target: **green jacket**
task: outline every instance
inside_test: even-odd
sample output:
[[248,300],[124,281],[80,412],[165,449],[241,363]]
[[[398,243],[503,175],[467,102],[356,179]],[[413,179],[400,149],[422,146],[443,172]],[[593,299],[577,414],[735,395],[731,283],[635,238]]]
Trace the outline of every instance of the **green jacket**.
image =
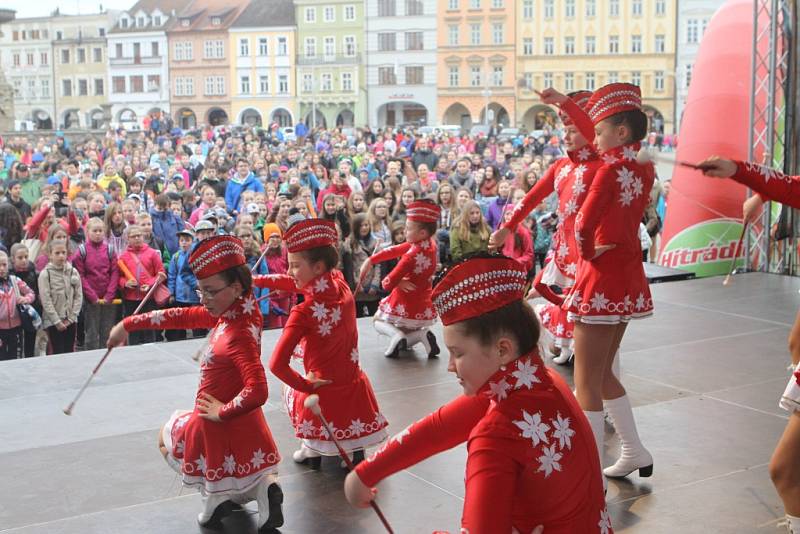
[[38,179],[31,178],[21,182],[21,197],[27,203],[32,206],[42,196],[40,183]]
[[488,251],[488,238],[482,239],[479,232],[470,232],[468,240],[460,240],[458,233],[455,229],[451,229],[450,235],[450,248],[453,261],[457,261],[468,255],[481,251]]

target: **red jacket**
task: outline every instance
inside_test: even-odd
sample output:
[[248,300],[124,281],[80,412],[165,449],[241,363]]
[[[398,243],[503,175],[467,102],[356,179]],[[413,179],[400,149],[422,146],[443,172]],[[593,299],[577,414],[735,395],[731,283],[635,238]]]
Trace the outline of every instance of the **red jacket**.
[[[81,245],[71,258],[71,262],[80,274],[84,296],[89,303],[94,304],[100,299],[110,304],[116,293],[120,277],[117,253],[113,250],[109,255],[108,242],[94,243],[88,239],[85,244]],[[85,251],[85,257],[80,251]]]
[[147,292],[141,289],[142,285],[152,286],[159,272],[164,272],[164,268],[160,254],[156,251],[146,245],[142,245],[138,250],[135,250],[129,245],[128,249],[120,255],[119,262],[123,263],[129,272],[139,283],[139,287],[133,288],[124,287],[129,278],[124,269],[120,268],[121,274],[118,280],[119,286],[122,291],[122,299],[132,301],[141,301]]

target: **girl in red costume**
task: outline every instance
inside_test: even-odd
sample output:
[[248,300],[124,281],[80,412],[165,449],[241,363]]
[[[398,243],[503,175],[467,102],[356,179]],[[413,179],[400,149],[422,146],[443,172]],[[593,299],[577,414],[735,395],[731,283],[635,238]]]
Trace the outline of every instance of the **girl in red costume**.
[[400,351],[409,349],[418,343],[422,343],[431,359],[436,357],[440,351],[434,334],[428,329],[436,322],[436,315],[430,299],[432,278],[436,270],[438,256],[435,235],[440,212],[439,206],[431,200],[423,199],[409,204],[406,209],[406,242],[386,249],[373,255],[362,266],[359,280],[364,280],[374,265],[396,258],[401,258],[397,265],[383,280],[382,287],[391,293],[381,301],[373,323],[378,332],[391,338],[385,353],[387,357],[397,357]]
[[563,306],[574,322],[575,378],[577,398],[592,426],[600,453],[604,444],[604,426],[603,407],[607,411],[621,442],[621,455],[615,464],[603,470],[607,477],[622,478],[637,470],[644,477],[652,475],[653,458],[639,439],[629,399],[623,386],[611,369],[629,320],[652,316],[653,304],[641,259],[641,248],[638,233],[655,175],[652,163],[638,164],[637,155],[647,130],[647,116],[642,112],[640,87],[631,84],[617,83],[604,86],[593,94],[586,106],[589,114],[550,88],[542,93],[542,100],[561,105],[571,118],[583,136],[593,140],[604,164],[596,172],[588,194],[575,219],[575,238],[580,258],[575,282]]
[[[284,395],[288,412],[301,446],[292,456],[297,463],[310,463],[312,468],[319,469],[322,456],[339,456],[336,447],[318,417],[304,406],[305,397],[313,393],[319,394],[319,402],[331,425],[334,436],[357,463],[363,459],[365,448],[380,444],[387,439],[387,422],[381,413],[369,380],[359,365],[358,337],[354,299],[342,273],[335,268],[338,262],[336,225],[332,220],[302,218],[288,229],[284,237],[288,250],[288,275],[268,275],[255,277],[255,286],[281,291],[302,291],[305,301],[293,307],[269,363],[271,372],[285,383]],[[289,366],[292,355],[301,357],[306,375],[301,375]]]
[[[800,534],[800,312],[798,314],[789,336],[789,344],[794,372],[779,402],[781,407],[790,413],[789,421],[771,459],[769,468],[773,483],[784,504],[789,533]],[[712,157],[699,164],[706,176],[725,178],[729,177],[749,187],[758,193],[745,202],[745,219],[753,219],[765,200],[774,200],[788,205],[794,208],[800,208],[800,176],[787,176],[780,172],[754,163]]]
[[611,522],[606,508],[597,453],[591,428],[566,383],[557,373],[545,367],[536,349],[540,330],[532,309],[523,299],[527,273],[518,262],[501,256],[473,258],[453,267],[434,288],[433,300],[444,325],[444,339],[450,353],[449,370],[457,375],[465,394],[391,438],[387,445],[349,474],[345,482],[345,494],[352,505],[365,507],[378,491],[372,488],[382,479],[442,451],[467,441],[466,492],[460,532],[485,533],[530,533],[541,524],[546,534],[611,533]]
[[164,309],[127,317],[111,330],[108,347],[120,346],[131,332],[147,329],[213,329],[209,335],[209,343],[201,358],[200,384],[193,411],[176,411],[159,433],[159,447],[169,465],[183,476],[184,485],[198,488],[204,499],[204,510],[197,518],[201,526],[220,528],[222,517],[247,502],[257,500],[259,512],[259,534],[270,532],[283,524],[282,506],[283,494],[277,482],[277,468],[280,456],[261,409],[267,398],[267,381],[260,357],[262,317],[252,293],[252,280],[241,241],[232,236],[215,236],[196,244],[189,258],[190,266],[197,278],[202,306]]

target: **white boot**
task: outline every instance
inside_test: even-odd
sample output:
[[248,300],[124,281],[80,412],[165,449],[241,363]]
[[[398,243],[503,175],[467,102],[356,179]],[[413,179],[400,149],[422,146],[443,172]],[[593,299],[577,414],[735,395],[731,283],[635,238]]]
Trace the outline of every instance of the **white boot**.
[[571,348],[566,347],[562,347],[560,354],[553,358],[553,362],[559,365],[565,365],[569,363],[573,358],[574,354]]
[[395,326],[383,321],[375,319],[373,322],[374,327],[378,333],[390,337],[389,345],[385,352],[385,356],[397,355],[395,353],[399,343],[405,339],[405,333]]
[[800,517],[796,517],[786,514],[786,518],[788,530],[790,534],[800,534]]
[[259,534],[269,532],[283,525],[284,521],[282,512],[283,494],[280,486],[277,482],[277,477],[272,476],[268,476],[259,482],[256,488],[255,499],[257,502],[259,514],[258,529]]
[[603,462],[604,440],[605,431],[604,426],[604,419],[602,411],[584,411],[585,414],[590,424],[597,448],[599,459],[599,465],[603,482],[604,492],[607,488],[607,481],[603,473]]
[[301,447],[293,453],[293,460],[297,463],[304,463],[306,460],[321,457],[318,453],[310,449],[303,444],[301,444]]
[[202,512],[198,514],[198,522],[201,526],[205,526],[209,524],[213,518],[218,521],[219,517],[215,517],[215,512],[220,505],[230,500],[230,496],[226,495],[210,495],[202,497],[204,508]]
[[427,329],[423,328],[423,329],[416,330],[409,332],[405,334],[405,338],[407,342],[407,349],[410,350],[417,344],[422,343],[425,349],[426,353],[430,352],[430,346],[426,338]]
[[648,477],[652,475],[653,467],[653,459],[651,455],[644,447],[639,438],[630,402],[626,394],[616,399],[604,400],[604,405],[609,414],[621,442],[621,452],[620,457],[614,465],[609,467],[604,470],[605,475],[612,478],[621,478],[625,477],[634,471],[638,470],[641,477]]

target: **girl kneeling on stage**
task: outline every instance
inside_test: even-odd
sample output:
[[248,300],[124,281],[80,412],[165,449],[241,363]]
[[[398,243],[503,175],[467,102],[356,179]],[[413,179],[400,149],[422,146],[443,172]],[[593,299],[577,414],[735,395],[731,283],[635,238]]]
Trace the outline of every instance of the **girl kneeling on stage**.
[[606,509],[598,456],[591,428],[565,381],[559,375],[545,367],[537,349],[539,325],[530,306],[522,298],[527,274],[518,262],[501,256],[473,258],[452,268],[434,288],[433,301],[444,325],[444,340],[450,354],[449,371],[456,374],[465,394],[391,438],[387,445],[349,474],[345,482],[345,493],[352,505],[363,507],[376,495],[375,484],[389,475],[467,441],[466,490],[461,532],[531,532],[541,525],[546,533],[612,532],[610,518]]
[[197,518],[202,527],[220,527],[222,517],[249,501],[257,500],[259,512],[259,533],[269,532],[283,524],[282,506],[283,494],[277,482],[277,466],[281,458],[261,409],[267,398],[267,381],[260,357],[262,318],[258,305],[252,295],[252,279],[240,239],[230,236],[215,236],[196,244],[189,258],[190,267],[198,279],[199,294],[202,306],[165,309],[128,317],[111,330],[108,347],[123,345],[129,332],[147,329],[213,329],[209,335],[209,343],[201,357],[200,382],[193,411],[176,411],[159,433],[159,446],[168,464],[182,475],[184,485],[198,488],[204,499],[204,510]]

